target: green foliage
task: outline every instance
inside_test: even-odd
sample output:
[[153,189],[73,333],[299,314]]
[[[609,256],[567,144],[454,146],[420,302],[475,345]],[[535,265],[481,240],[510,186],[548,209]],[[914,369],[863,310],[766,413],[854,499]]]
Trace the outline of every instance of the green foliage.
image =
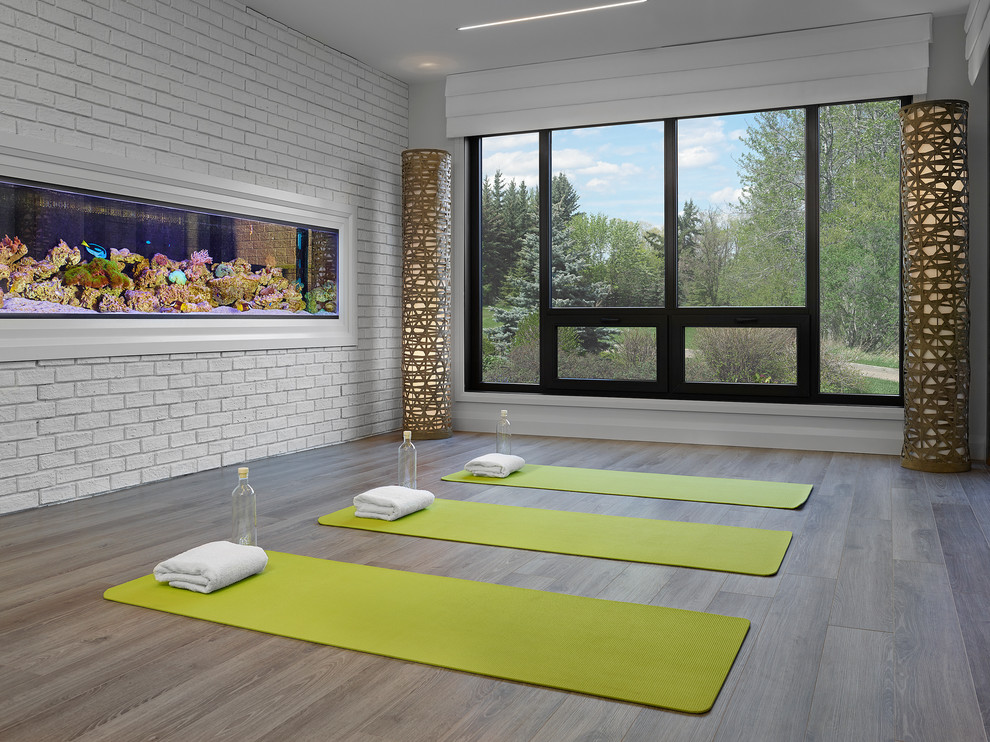
[[558,347],[558,373],[563,378],[618,380],[655,380],[657,372],[657,355],[655,331],[650,328],[628,328],[616,333],[612,343],[605,351],[594,353],[567,345],[561,338]]
[[483,381],[497,383],[538,384],[540,380],[539,319],[538,311],[522,317],[518,324],[518,331],[514,332],[510,341],[504,345],[487,340],[488,345],[493,351],[490,355],[486,353],[483,365]]
[[490,179],[486,178],[482,187],[482,288],[483,304],[488,305],[496,303],[502,295],[505,282],[513,271],[523,249],[523,242],[528,235],[536,233],[538,208],[537,191],[528,189],[524,181],[518,184],[513,180],[506,186],[499,170]]
[[802,306],[805,302],[805,165],[805,118],[803,109],[760,112],[744,136],[745,151],[739,156],[739,174],[743,193],[738,206],[738,223],[735,235],[737,254],[728,266],[723,280],[725,292],[723,304],[734,306]]
[[681,245],[678,255],[678,297],[681,305],[711,307],[729,304],[722,286],[726,269],[735,256],[736,248],[734,230],[736,225],[731,222],[728,215],[713,206],[702,212],[689,199],[677,221],[685,230],[685,238],[678,241]]
[[898,175],[899,161],[896,103],[884,102],[824,108],[821,120],[822,178],[821,203],[821,311],[823,335],[828,339],[869,352],[895,350],[899,342],[898,323],[900,252]]
[[68,286],[79,286],[98,289],[106,288],[123,290],[133,288],[133,280],[122,272],[122,266],[115,262],[104,258],[95,257],[88,262],[68,267],[65,271],[63,283]]
[[688,381],[727,383],[759,383],[796,384],[796,363],[795,332],[792,328],[702,327],[696,329],[694,336],[695,352],[695,363]]

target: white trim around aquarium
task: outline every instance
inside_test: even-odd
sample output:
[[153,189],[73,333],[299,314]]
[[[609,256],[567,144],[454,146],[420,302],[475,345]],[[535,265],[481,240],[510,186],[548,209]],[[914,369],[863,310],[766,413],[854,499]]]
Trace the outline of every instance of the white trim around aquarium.
[[181,316],[109,316],[93,315],[16,317],[0,315],[0,361],[316,347],[344,347],[357,345],[356,213],[353,207],[339,203],[142,162],[134,162],[112,156],[21,137],[7,137],[0,145],[0,176],[43,184],[96,192],[113,196],[262,219],[272,219],[338,231],[338,318],[305,316],[211,315]]

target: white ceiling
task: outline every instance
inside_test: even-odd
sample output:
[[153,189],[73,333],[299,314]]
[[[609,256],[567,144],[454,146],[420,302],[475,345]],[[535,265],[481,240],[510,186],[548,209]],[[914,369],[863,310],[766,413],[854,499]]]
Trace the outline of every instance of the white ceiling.
[[938,15],[966,14],[970,0],[658,0],[601,11],[468,31],[457,31],[459,26],[607,4],[616,0],[307,0],[245,0],[250,8],[379,70],[410,84],[438,79],[452,73],[566,59],[894,17],[928,12]]

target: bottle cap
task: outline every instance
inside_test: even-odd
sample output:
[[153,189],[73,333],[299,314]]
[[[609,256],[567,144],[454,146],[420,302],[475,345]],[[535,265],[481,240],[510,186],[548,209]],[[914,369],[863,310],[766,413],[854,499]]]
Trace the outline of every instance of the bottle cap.
[[248,476],[249,467],[239,467],[238,470],[238,474],[240,477],[244,477]]
[[408,430],[404,430],[403,433],[403,440],[411,440],[411,436],[412,432]]
[[501,410],[500,412],[501,416],[507,416],[507,410]]

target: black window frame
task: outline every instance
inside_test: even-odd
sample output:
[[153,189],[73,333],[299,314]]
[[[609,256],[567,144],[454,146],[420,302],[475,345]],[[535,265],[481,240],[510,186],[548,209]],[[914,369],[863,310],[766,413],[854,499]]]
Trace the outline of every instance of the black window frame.
[[[467,391],[586,396],[871,406],[903,406],[903,383],[896,395],[827,393],[820,391],[820,225],[819,220],[820,194],[819,109],[826,107],[878,101],[899,101],[901,106],[911,103],[911,97],[888,97],[720,113],[682,119],[708,118],[773,110],[804,109],[805,119],[805,306],[796,307],[677,307],[677,123],[681,118],[656,119],[664,124],[664,224],[665,290],[663,307],[621,307],[613,308],[553,307],[551,303],[550,208],[551,198],[551,135],[558,129],[518,132],[539,135],[540,278],[539,283],[540,343],[540,381],[535,384],[498,383],[482,381],[481,230],[482,136],[466,137],[468,217],[467,221],[466,362],[465,387]],[[685,382],[683,326],[708,326],[795,327],[797,335],[797,383],[793,385],[773,384],[734,384]],[[654,381],[559,378],[558,371],[557,328],[569,326],[644,327],[656,329],[657,351],[657,373]],[[898,308],[902,315],[903,303],[899,297]],[[570,130],[583,127],[562,127],[558,130]]]

